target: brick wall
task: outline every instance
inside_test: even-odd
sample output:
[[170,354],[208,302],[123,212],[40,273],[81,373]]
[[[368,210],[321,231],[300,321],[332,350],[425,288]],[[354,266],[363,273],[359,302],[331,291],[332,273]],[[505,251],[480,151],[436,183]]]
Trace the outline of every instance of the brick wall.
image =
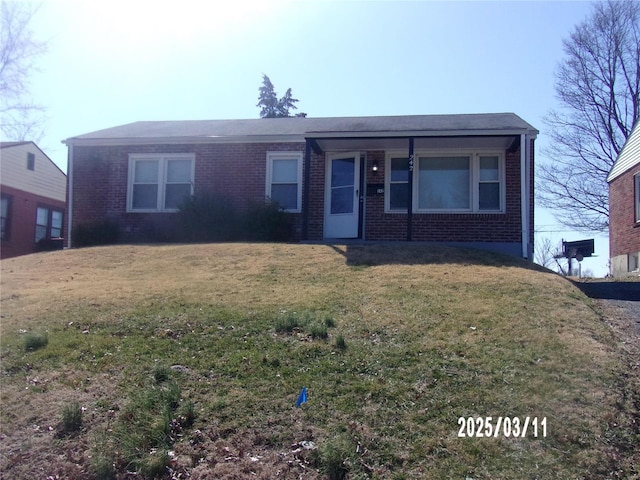
[[[268,151],[305,151],[305,144],[261,144],[219,144],[89,147],[74,146],[73,175],[73,224],[77,225],[99,219],[108,219],[118,224],[125,240],[168,240],[178,228],[176,213],[126,213],[127,182],[129,153],[195,153],[195,194],[214,193],[226,196],[239,208],[244,208],[249,201],[264,199],[265,193],[266,155]],[[494,242],[521,243],[520,204],[520,151],[506,154],[506,214],[432,214],[414,213],[413,218],[413,240],[444,242]],[[384,213],[384,195],[366,196],[364,234],[367,240],[406,240],[407,214]],[[308,233],[308,240],[322,240],[324,235],[325,174],[326,162],[325,155],[312,154],[310,171]],[[380,170],[374,174],[369,167],[365,169],[366,183],[384,183],[385,151],[368,151],[365,156],[369,165],[376,160]],[[301,239],[302,214],[295,214],[295,239]],[[533,140],[531,146],[531,170],[533,173]],[[533,208],[530,214],[530,225],[533,226]],[[530,200],[533,206],[533,179]],[[530,242],[534,243],[532,227]]]
[[[227,197],[238,209],[243,209],[253,200],[263,200],[265,195],[266,155],[268,151],[304,151],[304,144],[215,144],[131,146],[74,147],[73,172],[73,226],[98,220],[108,220],[117,223],[124,241],[159,241],[172,240],[179,227],[176,213],[126,213],[129,154],[138,153],[195,153],[195,194],[215,193]],[[301,215],[295,214],[294,235],[300,236]]]
[[615,179],[609,185],[609,203],[610,209],[609,216],[610,257],[640,252],[640,223],[635,223],[634,196],[634,174],[640,173],[640,168],[636,166]]
[[[521,243],[520,164],[520,150],[505,155],[506,197],[506,213],[477,213],[449,214],[413,213],[412,218],[412,237],[413,241],[458,242],[492,242]],[[406,240],[407,224],[407,213],[384,213],[384,195],[375,195],[366,197],[366,212],[365,235],[368,240]],[[366,169],[367,183],[384,183],[385,151],[367,152],[367,160],[370,165],[375,160],[380,168],[375,174],[370,168]],[[533,142],[531,147],[531,193],[530,200],[533,207]],[[533,208],[530,213],[530,225],[533,226]],[[531,228],[530,241],[533,244],[533,228]]]

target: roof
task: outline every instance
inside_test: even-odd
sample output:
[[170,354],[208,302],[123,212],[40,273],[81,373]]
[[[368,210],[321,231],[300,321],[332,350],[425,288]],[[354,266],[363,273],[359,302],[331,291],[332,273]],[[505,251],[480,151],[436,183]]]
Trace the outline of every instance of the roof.
[[610,182],[631,168],[640,164],[640,120],[638,120],[635,125],[631,133],[627,139],[607,178],[607,182]]
[[68,145],[109,145],[139,143],[188,141],[193,142],[214,142],[267,141],[301,142],[308,138],[393,137],[422,136],[516,135],[521,134],[538,135],[536,129],[513,113],[493,113],[488,114],[427,115],[311,118],[297,117],[262,119],[224,120],[156,121],[143,121],[114,127],[69,138],[62,142]]
[[4,148],[8,148],[26,144],[30,143],[34,143],[33,142],[27,141],[15,141],[11,142],[0,142],[0,149]]

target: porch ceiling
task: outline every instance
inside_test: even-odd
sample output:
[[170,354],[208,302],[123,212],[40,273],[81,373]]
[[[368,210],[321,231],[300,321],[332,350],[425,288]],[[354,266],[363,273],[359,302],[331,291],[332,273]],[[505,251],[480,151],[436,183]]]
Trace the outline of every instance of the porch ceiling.
[[[507,136],[444,136],[414,137],[414,150],[441,149],[494,149],[505,150],[519,143],[519,136],[509,135]],[[345,138],[316,138],[312,139],[323,152],[343,151],[404,150],[409,150],[409,139],[401,137],[381,137]]]

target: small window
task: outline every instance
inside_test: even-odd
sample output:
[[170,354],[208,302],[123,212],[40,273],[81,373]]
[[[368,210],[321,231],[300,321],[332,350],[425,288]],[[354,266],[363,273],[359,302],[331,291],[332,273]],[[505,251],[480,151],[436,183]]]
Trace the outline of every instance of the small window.
[[284,210],[290,212],[300,212],[302,200],[301,194],[302,174],[302,153],[296,152],[269,152],[267,155],[267,165],[266,196],[279,205]]
[[9,239],[10,228],[11,206],[11,197],[2,195],[1,200],[1,206],[0,235],[0,239],[5,240]]
[[31,153],[27,153],[27,169],[33,171],[35,170],[35,154]]
[[195,155],[191,154],[184,155],[180,154],[174,155],[135,155],[130,155],[128,196],[127,203],[127,211],[134,212],[176,212],[180,206],[193,192]]
[[639,257],[640,253],[636,253],[634,254],[629,254],[628,257],[628,272],[635,272],[639,270],[640,266]]
[[640,173],[634,175],[634,182],[635,188],[634,186],[635,194],[635,222],[640,222]]
[[389,164],[389,170],[388,177],[389,181],[388,210],[393,211],[402,211],[406,212],[408,208],[408,194],[409,186],[408,182],[409,174],[409,159],[406,157],[391,157]]
[[36,222],[35,241],[36,243],[42,239],[47,238],[47,234],[49,225],[49,209],[40,207],[37,208]]
[[500,210],[501,206],[500,191],[500,179],[499,156],[479,156],[479,189],[478,202],[479,210]]

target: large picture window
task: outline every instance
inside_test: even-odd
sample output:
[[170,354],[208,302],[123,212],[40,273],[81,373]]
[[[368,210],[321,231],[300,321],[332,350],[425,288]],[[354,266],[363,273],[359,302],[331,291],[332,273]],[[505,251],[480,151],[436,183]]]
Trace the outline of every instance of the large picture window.
[[[413,176],[413,212],[438,213],[458,212],[463,213],[492,212],[499,213],[504,212],[504,175],[504,159],[502,154],[488,152],[440,153],[418,152],[415,157]],[[409,168],[408,158],[399,154],[389,154],[387,157],[385,181],[385,208],[387,212],[406,212],[408,208]]]
[[129,179],[127,205],[127,210],[131,212],[173,212],[177,210],[183,201],[193,194],[195,156],[193,154],[137,155],[131,154],[129,160]]
[[467,155],[460,157],[419,157],[418,166],[418,210],[470,210],[470,182],[471,176],[470,159]]
[[284,210],[290,212],[301,212],[302,153],[298,152],[267,152],[266,196],[279,205]]

